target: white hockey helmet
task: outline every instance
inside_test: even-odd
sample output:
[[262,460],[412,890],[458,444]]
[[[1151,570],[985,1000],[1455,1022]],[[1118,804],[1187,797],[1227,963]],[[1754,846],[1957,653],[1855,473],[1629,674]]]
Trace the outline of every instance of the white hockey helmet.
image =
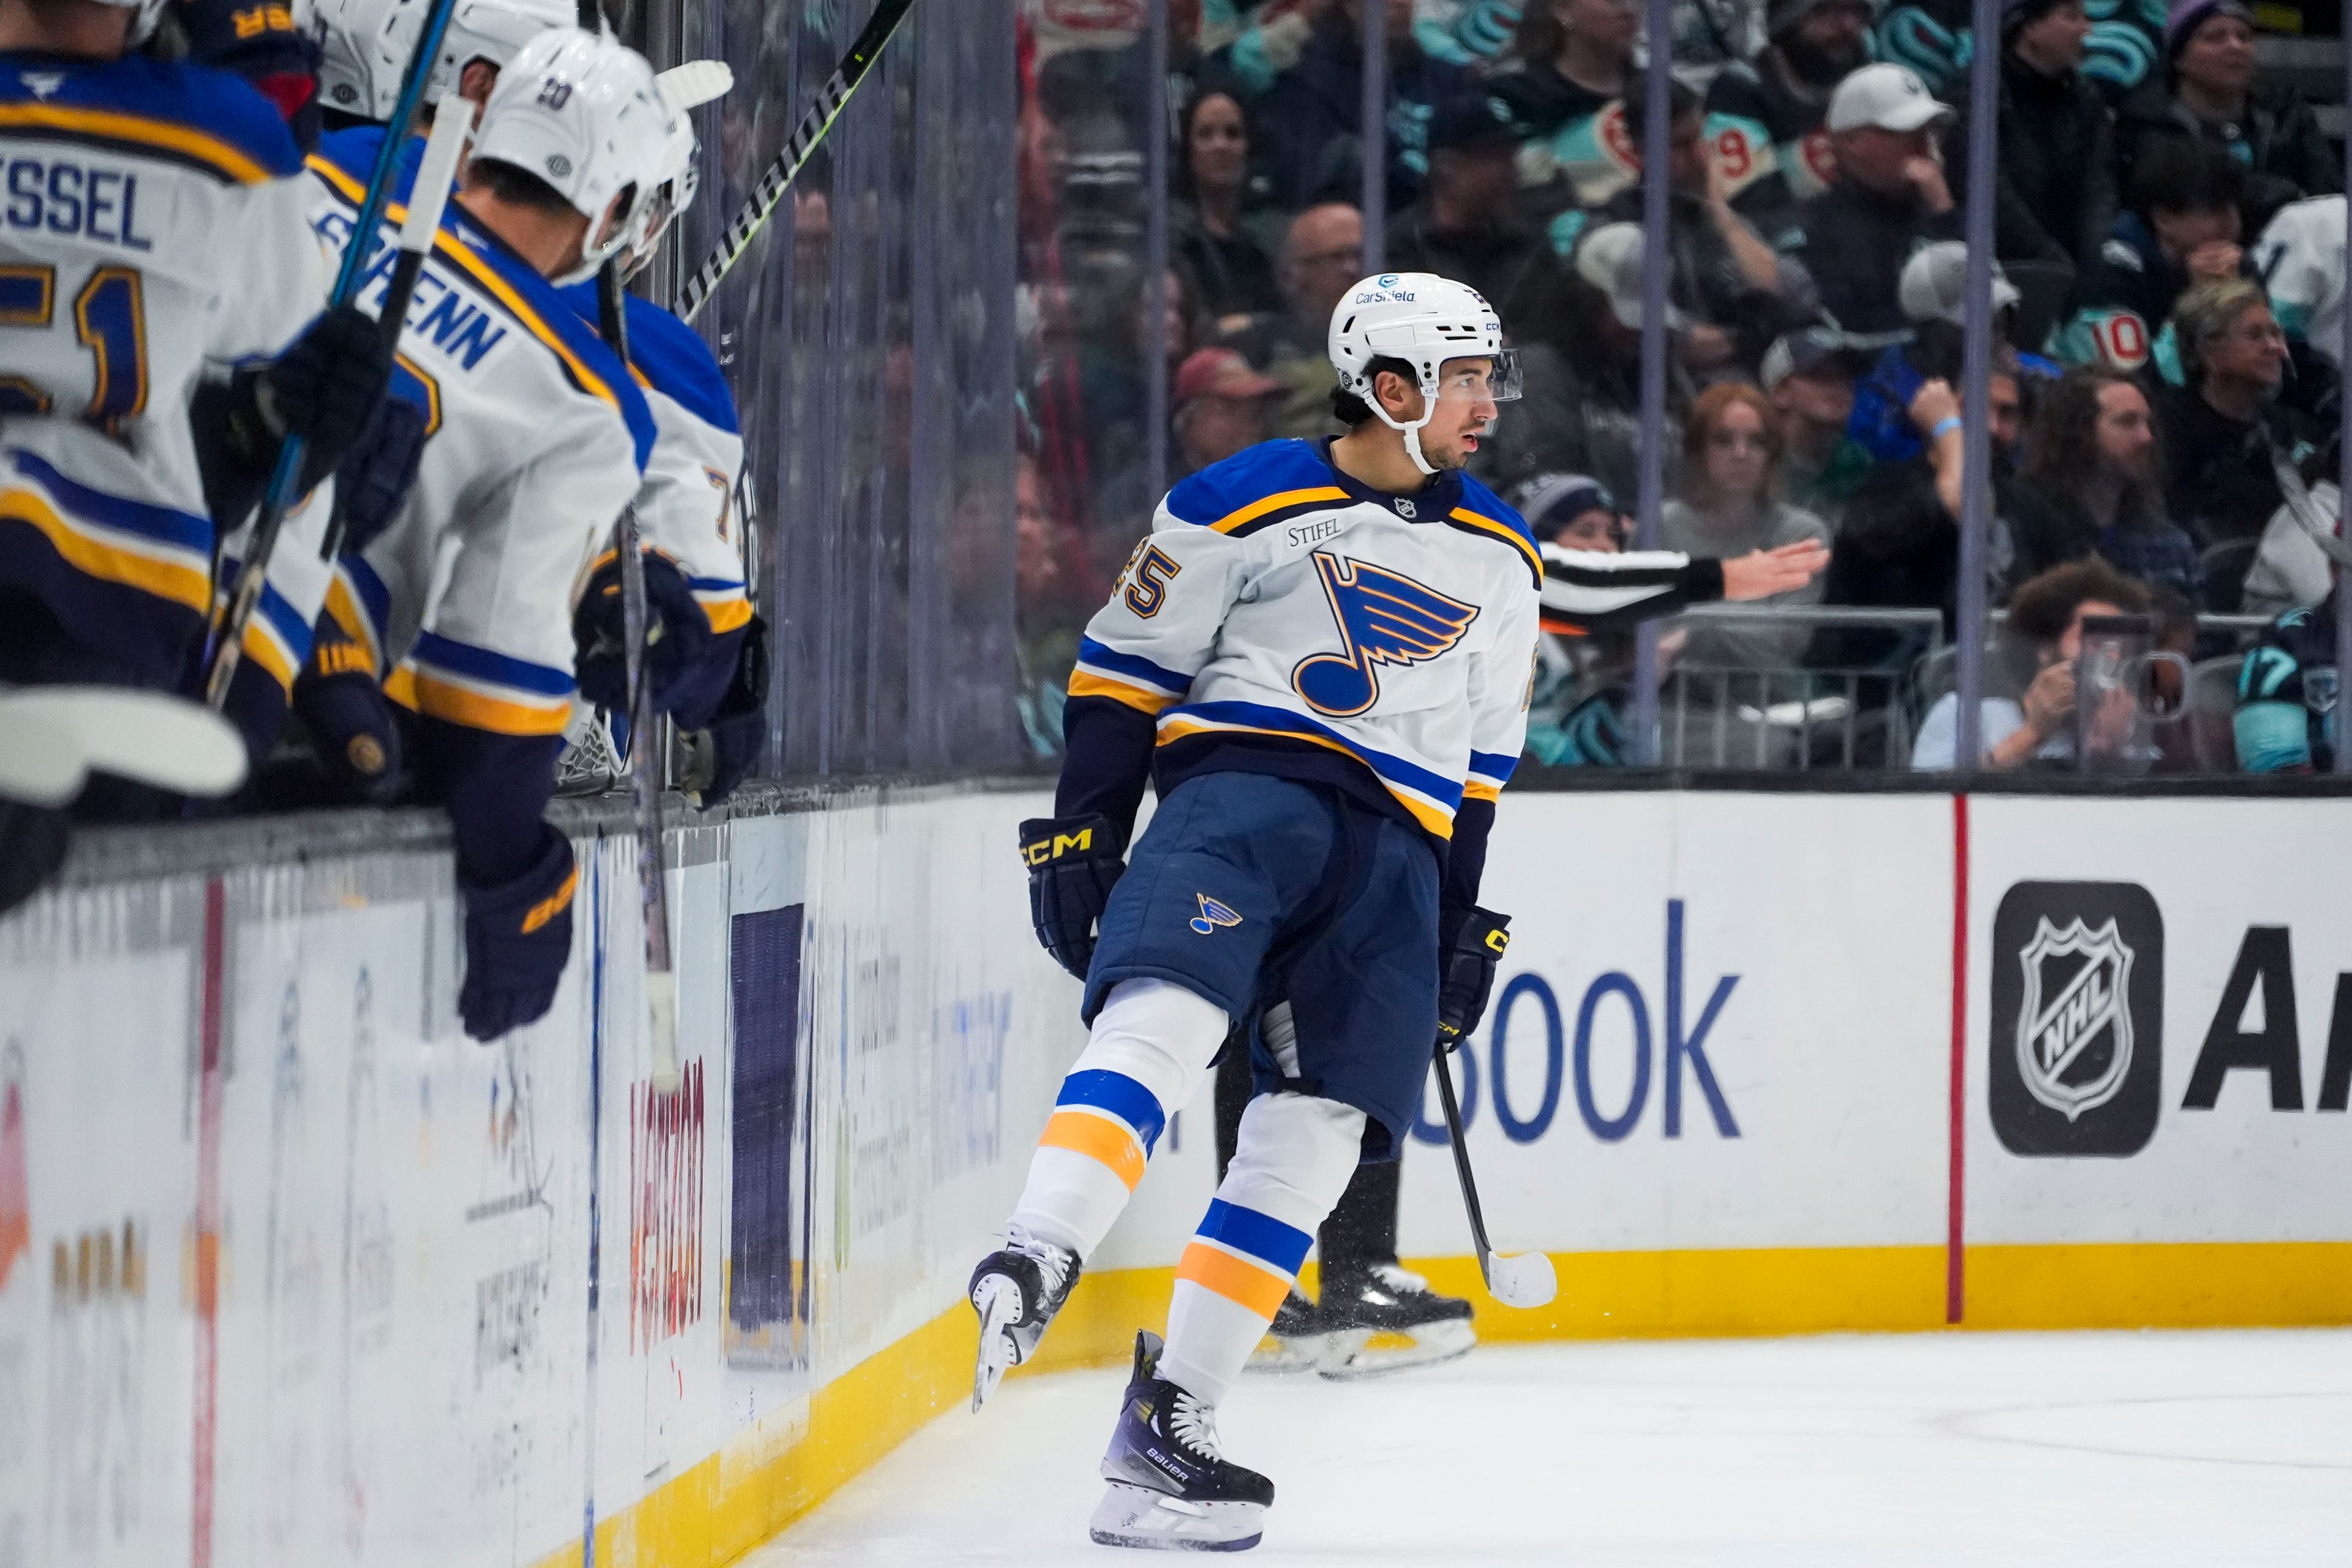
[[[1520,396],[1520,377],[1516,354],[1503,347],[1503,329],[1495,309],[1475,289],[1432,273],[1385,273],[1364,279],[1343,295],[1331,318],[1328,348],[1341,390],[1358,396],[1381,422],[1404,434],[1407,453],[1425,475],[1436,472],[1422,454],[1418,432],[1433,418],[1439,401],[1455,396],[1501,402]],[[1411,367],[1424,399],[1423,416],[1407,425],[1383,408],[1373,392],[1373,361],[1392,359]],[[1485,374],[1466,368],[1449,376],[1446,364],[1466,358],[1491,362]]]
[[674,117],[661,153],[662,180],[650,199],[637,205],[635,221],[623,258],[623,271],[631,278],[649,264],[668,225],[691,206],[699,190],[699,143],[693,128],[690,110],[724,95],[733,85],[732,70],[721,60],[703,59],[686,62],[660,72],[656,80],[663,101]]
[[[525,45],[500,76],[476,132],[471,157],[512,164],[550,184],[591,222],[580,267],[552,280],[561,285],[584,280],[624,247],[636,231],[637,210],[662,183],[675,121],[684,117],[663,99],[651,66],[635,51],[607,37],[570,27],[546,31]],[[601,234],[608,210],[617,197],[627,197],[617,223]]]
[[[333,110],[378,122],[388,121],[396,105],[399,85],[423,28],[430,0],[317,0],[313,24],[323,55],[319,79],[321,102]],[[573,26],[578,16],[575,0],[457,0],[423,97],[430,104],[455,89],[466,66],[479,58],[503,70],[526,42],[549,29]]]

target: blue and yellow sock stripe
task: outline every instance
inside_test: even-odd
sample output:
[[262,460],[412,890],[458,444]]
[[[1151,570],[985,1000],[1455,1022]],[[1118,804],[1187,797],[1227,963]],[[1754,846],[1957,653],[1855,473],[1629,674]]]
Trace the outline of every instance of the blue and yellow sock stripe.
[[1464,787],[1464,799],[1496,800],[1516,767],[1517,757],[1479,752],[1471,752],[1468,773]]
[[1116,1173],[1131,1193],[1137,1185],[1165,1124],[1165,1112],[1148,1088],[1127,1075],[1102,1069],[1074,1071],[1066,1078],[1041,1141],[1041,1147],[1058,1148],[1092,1158]]
[[1309,1234],[1254,1209],[1215,1199],[1177,1267],[1177,1277],[1223,1297],[1270,1321],[1292,1287],[1313,1238]]
[[702,608],[713,635],[721,635],[740,629],[749,624],[753,613],[745,584],[740,581],[708,577],[688,577],[688,587],[697,602]]

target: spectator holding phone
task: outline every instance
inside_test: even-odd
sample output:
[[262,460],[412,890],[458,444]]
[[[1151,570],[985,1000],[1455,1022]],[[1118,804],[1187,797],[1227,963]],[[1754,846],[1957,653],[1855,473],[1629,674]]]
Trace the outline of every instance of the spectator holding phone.
[[[1981,753],[1975,765],[1984,771],[2012,771],[2031,765],[2069,764],[2076,755],[2076,660],[2082,650],[2084,619],[2144,612],[2149,605],[2146,591],[2103,561],[2092,557],[2053,569],[2019,587],[2011,600],[2007,622],[1996,642],[1989,682],[1996,693],[1982,699],[1979,721]],[[1955,767],[1959,696],[1949,691],[1928,710],[1915,743],[1911,765],[1918,771]],[[2099,733],[2112,732],[2119,744],[2135,719],[2131,692],[2119,689],[2107,694],[2097,720]]]

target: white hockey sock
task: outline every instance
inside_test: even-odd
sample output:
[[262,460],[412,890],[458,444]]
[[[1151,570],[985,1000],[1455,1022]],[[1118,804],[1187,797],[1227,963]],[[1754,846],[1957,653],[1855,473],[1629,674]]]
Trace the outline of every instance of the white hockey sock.
[[1212,1405],[1222,1402],[1291,1287],[1318,1227],[1340,1197],[1359,1163],[1365,1112],[1331,1100],[1293,1093],[1255,1098],[1244,1112],[1235,1155],[1201,1226],[1179,1263],[1160,1374]]
[[1156,979],[1136,979],[1116,985],[1097,1015],[1087,1045],[1065,1081],[1011,1222],[1036,1237],[1089,1258],[1101,1243],[1140,1179],[1171,1110],[1188,1103],[1229,1030],[1223,1010],[1181,986]]

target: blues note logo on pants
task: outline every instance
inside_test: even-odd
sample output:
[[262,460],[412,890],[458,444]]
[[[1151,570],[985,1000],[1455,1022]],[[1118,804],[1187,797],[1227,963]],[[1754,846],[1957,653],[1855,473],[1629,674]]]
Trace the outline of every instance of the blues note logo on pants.
[[1202,936],[1212,935],[1217,929],[1234,927],[1242,923],[1243,916],[1203,893],[1196,895],[1201,913],[1188,922],[1192,930]]

